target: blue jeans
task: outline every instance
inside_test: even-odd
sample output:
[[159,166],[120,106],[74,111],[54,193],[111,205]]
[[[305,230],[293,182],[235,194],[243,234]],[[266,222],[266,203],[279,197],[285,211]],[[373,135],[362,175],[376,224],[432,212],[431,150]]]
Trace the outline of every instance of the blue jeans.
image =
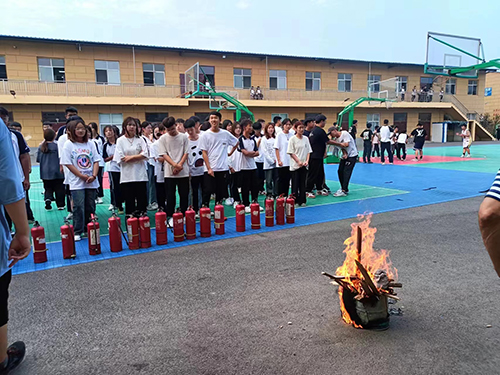
[[73,200],[73,219],[74,231],[75,235],[80,235],[86,231],[86,225],[90,222],[91,214],[95,214],[95,210],[96,206],[95,202],[97,193],[97,189],[82,189],[80,190],[72,190],[71,193]]
[[154,172],[154,166],[153,166],[148,163],[148,204],[151,204],[157,202],[156,191],[156,178]]

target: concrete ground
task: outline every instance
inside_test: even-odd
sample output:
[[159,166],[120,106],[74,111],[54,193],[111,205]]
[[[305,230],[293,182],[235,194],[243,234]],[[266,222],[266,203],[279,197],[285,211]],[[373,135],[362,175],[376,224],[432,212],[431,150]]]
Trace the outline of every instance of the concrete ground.
[[494,271],[482,243],[477,225],[477,213],[481,197],[458,201],[375,215],[372,224],[378,228],[375,247],[392,249],[391,258],[398,271],[403,287],[399,294],[405,315],[391,317],[391,329],[381,332],[354,329],[341,321],[335,287],[322,275],[321,271],[333,272],[343,261],[343,242],[350,234],[351,219],[224,240],[128,257],[14,276],[11,288],[10,309],[11,313],[10,336],[12,340],[20,339],[26,341],[28,353],[18,374],[316,374],[500,374],[500,298],[500,280]]

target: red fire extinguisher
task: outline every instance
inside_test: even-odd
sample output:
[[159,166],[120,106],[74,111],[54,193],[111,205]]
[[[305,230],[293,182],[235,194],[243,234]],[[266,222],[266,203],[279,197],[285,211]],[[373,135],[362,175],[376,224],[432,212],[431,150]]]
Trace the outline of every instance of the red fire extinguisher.
[[186,235],[186,239],[191,240],[196,238],[196,217],[195,219],[196,214],[191,205],[185,213],[185,223]]
[[135,250],[139,249],[139,222],[137,217],[133,216],[127,220],[128,245],[129,249],[131,250]]
[[110,248],[111,252],[119,252],[123,250],[122,244],[121,231],[120,233],[121,227],[121,219],[114,213],[108,220],[108,226],[109,236]]
[[93,213],[91,216],[91,221],[87,225],[88,241],[89,251],[89,255],[96,255],[101,254],[100,233],[100,227],[96,217]]
[[47,256],[46,252],[47,252],[45,235],[44,228],[36,221],[31,229],[31,233],[33,241],[34,263],[40,263],[47,262]]
[[200,221],[200,236],[203,237],[210,237],[211,235],[211,212],[209,207],[203,207],[199,209]]
[[163,245],[167,244],[168,240],[167,235],[167,216],[165,212],[160,208],[160,209],[155,215],[156,237],[156,244],[159,245]]
[[268,197],[265,201],[265,223],[266,227],[273,227],[274,225],[274,200],[270,197]]
[[226,234],[225,233],[225,220],[224,207],[222,204],[218,203],[214,208],[214,216],[215,234],[220,235]]
[[64,223],[60,228],[61,237],[63,254],[63,259],[72,259],[76,257],[73,225],[71,225],[66,219]]
[[295,198],[292,194],[286,200],[286,222],[287,224],[291,224],[295,223]]
[[279,225],[284,225],[285,223],[285,199],[282,195],[276,199],[276,224]]
[[236,231],[239,232],[244,232],[245,230],[245,206],[242,204],[238,204],[236,207]]
[[174,241],[176,242],[180,242],[184,241],[185,237],[184,226],[184,220],[182,212],[178,211],[173,214],[173,221]]
[[140,247],[143,248],[147,248],[151,247],[151,237],[150,220],[148,216],[144,213],[139,219],[139,231]]
[[260,217],[260,208],[259,203],[255,202],[250,205],[251,213],[251,228],[254,229],[259,229],[261,228]]

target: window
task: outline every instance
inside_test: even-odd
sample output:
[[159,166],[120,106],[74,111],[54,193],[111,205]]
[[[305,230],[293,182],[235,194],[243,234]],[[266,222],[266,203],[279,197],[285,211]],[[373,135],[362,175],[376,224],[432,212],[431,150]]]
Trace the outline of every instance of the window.
[[116,125],[121,132],[123,120],[123,114],[119,113],[105,114],[100,113],[99,115],[99,119],[100,133],[104,135],[103,130],[105,126],[110,125]]
[[54,124],[61,123],[65,123],[66,121],[65,112],[42,112],[42,123],[47,122]]
[[[243,111],[241,113],[240,122],[244,120],[245,119],[250,119],[250,115],[247,112]],[[233,121],[236,121],[236,112],[234,112],[233,115]]]
[[380,125],[380,114],[367,114],[367,123],[371,123],[372,125],[372,129],[376,128],[374,127]]
[[0,80],[5,80],[7,79],[6,64],[5,60],[5,56],[0,56]]
[[271,70],[269,71],[269,75],[270,83],[269,81],[270,89],[273,90],[285,90],[287,87],[287,74],[286,70]]
[[39,78],[40,81],[49,82],[65,82],[64,60],[62,59],[38,58],[38,62]]
[[234,83],[234,88],[245,89],[250,89],[251,87],[251,69],[246,69],[235,68],[233,69]]
[[431,77],[421,77],[420,80],[420,88],[423,89],[430,89],[433,83],[433,78]]
[[368,75],[368,90],[371,92],[379,92],[380,90],[380,86],[381,76],[379,75]]
[[445,89],[445,93],[455,95],[456,93],[456,79],[452,78],[450,78],[446,83]]
[[407,129],[407,113],[395,113],[394,116],[394,120],[393,122],[394,126],[397,126],[400,132],[406,131]]
[[145,113],[145,117],[147,122],[154,123],[160,123],[162,122],[164,118],[168,117],[170,115],[167,113]]
[[116,85],[120,85],[120,69],[119,62],[115,61],[97,61],[96,59],[95,63],[96,83],[103,84]]
[[277,116],[281,117],[283,121],[286,118],[288,118],[288,113],[272,113],[271,116],[271,122],[274,122],[274,118]]
[[200,82],[206,85],[208,80],[212,89],[215,85],[215,67],[213,66],[200,66]]
[[163,64],[155,64],[143,63],[143,73],[144,85],[149,86],[165,86],[165,68]]
[[209,120],[209,112],[195,112],[194,115],[199,118],[201,123],[202,123]]
[[469,80],[468,83],[468,95],[477,95],[477,89],[478,81],[476,80]]
[[351,85],[352,75],[350,74],[339,73],[338,76],[338,91],[345,92],[350,92],[351,90]]
[[306,91],[317,91],[321,90],[321,73],[319,72],[306,72]]
[[406,93],[407,89],[407,77],[398,77],[397,84],[397,89],[398,93],[402,93],[401,92],[403,88]]
[[304,119],[310,119],[315,120],[316,116],[322,114],[320,113],[305,113],[305,115]]

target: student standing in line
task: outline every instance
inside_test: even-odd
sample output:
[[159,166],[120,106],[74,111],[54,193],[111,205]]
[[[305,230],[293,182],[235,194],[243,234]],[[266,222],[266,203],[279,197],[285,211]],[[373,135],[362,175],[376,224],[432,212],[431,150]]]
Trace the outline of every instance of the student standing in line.
[[164,158],[160,157],[158,151],[158,147],[159,143],[157,142],[160,137],[166,133],[166,129],[163,124],[159,124],[153,128],[153,136],[155,140],[152,145],[150,149],[151,156],[154,160],[156,193],[158,208],[164,211],[166,210],[166,196],[165,185]]
[[222,116],[218,111],[212,111],[209,118],[210,124],[210,128],[205,131],[201,137],[199,147],[203,152],[203,156],[205,163],[205,170],[203,186],[204,190],[203,195],[203,204],[208,207],[210,202],[210,197],[214,192],[216,196],[216,202],[222,202],[222,200],[227,193],[227,174],[229,170],[228,155],[228,146],[237,146],[238,142],[237,138],[227,131],[220,128],[220,123]]
[[289,141],[287,152],[290,156],[290,169],[292,176],[292,192],[294,195],[296,204],[300,206],[306,206],[306,182],[307,170],[309,163],[309,158],[312,151],[308,137],[303,136],[305,128],[301,121],[297,121],[296,126],[297,132]]
[[[229,193],[230,197],[226,199],[225,205],[233,205],[234,207],[241,202],[241,197],[239,191],[241,187],[240,170],[241,172],[241,160],[242,156],[241,152],[237,152],[235,146],[228,146],[227,153],[228,151],[228,167],[229,165],[228,181]],[[231,134],[238,139],[242,135],[241,126],[239,122],[235,122],[232,129]]]
[[334,130],[333,134],[337,140],[333,144],[341,148],[342,152],[342,157],[339,164],[338,175],[341,187],[334,195],[334,197],[343,197],[348,195],[349,191],[349,183],[353,170],[358,158],[358,152],[355,141],[347,131]]
[[250,202],[249,197],[250,191],[253,202],[257,202],[258,198],[257,173],[257,168],[255,159],[259,154],[259,150],[255,136],[252,135],[253,129],[251,120],[247,119],[241,122],[242,134],[238,141],[238,147],[237,152],[242,153],[241,162],[241,190],[242,202],[245,207],[245,212],[250,213]]
[[110,182],[110,193],[111,203],[109,209],[110,211],[117,210],[119,214],[123,214],[123,199],[120,186],[120,167],[119,163],[113,160],[116,148],[116,145],[119,134],[119,130],[116,126],[106,125],[103,130],[106,140],[103,146],[103,153],[102,157],[107,164],[108,178]]
[[103,184],[103,180],[104,170],[105,164],[103,156],[102,158],[103,152],[103,146],[105,142],[104,138],[99,134],[99,129],[97,123],[92,122],[87,125],[91,128],[92,135],[91,139],[95,142],[97,150],[101,157],[99,164],[99,172],[97,178],[99,183],[99,187],[97,191],[97,197],[96,204],[102,204],[104,195]]
[[[157,210],[158,207],[156,193],[155,165],[154,159],[150,156],[145,164],[145,168],[147,169],[148,179],[148,185],[147,190],[148,194],[147,199],[148,203],[147,210],[152,211]],[[148,151],[150,150],[153,144],[154,139],[153,134],[153,128],[150,122],[145,121],[140,124],[141,134],[146,142],[148,147]]]
[[[228,119],[227,119],[223,121],[221,127],[223,129],[231,132],[232,125],[232,121]],[[229,130],[228,128],[229,126]]]
[[66,126],[69,121],[68,121],[71,117],[76,116],[78,116],[78,111],[75,107],[71,106],[70,106],[65,109],[65,114],[66,124],[58,129],[56,137],[56,140],[59,141],[59,139],[62,135],[66,134]]
[[385,162],[385,152],[387,151],[388,156],[390,165],[391,164],[393,164],[393,154],[391,151],[391,131],[389,125],[389,121],[385,118],[383,125],[380,130],[381,153],[381,162],[384,166]]
[[280,116],[275,116],[273,119],[274,126],[275,128],[275,132],[276,136],[281,133],[283,129],[282,124],[282,117]]
[[185,129],[188,136],[188,162],[190,178],[190,182],[192,195],[192,206],[199,218],[199,210],[200,206],[199,193],[203,191],[204,167],[203,153],[199,146],[200,137],[196,132],[194,120],[188,119],[184,124]]
[[415,156],[414,161],[418,161],[423,159],[423,149],[425,141],[425,137],[427,136],[427,132],[426,131],[421,123],[417,123],[417,128],[413,130],[411,134],[414,138],[414,144]]
[[381,157],[380,156],[380,131],[379,133],[380,127],[377,125],[376,124],[374,131],[372,144],[373,146],[372,157],[375,157],[377,155],[376,157]]
[[305,127],[304,134],[302,134],[308,138],[311,132],[314,128],[315,126],[315,122],[313,119],[309,118],[304,120],[304,125]]
[[199,117],[195,116],[191,116],[190,119],[192,119],[195,123],[195,129],[197,134],[200,134],[201,121],[200,121]]
[[158,154],[164,159],[165,187],[167,201],[166,208],[166,213],[169,218],[169,226],[173,227],[173,215],[175,211],[176,197],[176,189],[179,196],[179,203],[181,211],[184,215],[188,207],[189,185],[189,167],[187,163],[188,157],[188,137],[183,133],[178,132],[174,117],[167,117],[162,122],[166,129],[166,133],[158,141]]
[[[472,140],[470,131],[468,130],[466,125],[465,124],[461,126],[462,131],[461,132],[456,134],[463,138],[463,153],[461,156],[462,158],[467,157],[471,157],[470,151],[470,147],[472,143]],[[468,155],[466,157],[466,153],[467,151]]]
[[181,118],[179,118],[175,120],[175,124],[179,133],[185,133],[185,127],[184,129],[185,120]]
[[148,147],[145,139],[139,136],[139,126],[133,117],[127,117],[122,124],[122,135],[118,138],[113,159],[120,165],[121,172],[120,177],[120,184],[121,190],[125,203],[125,209],[126,217],[130,217],[137,211],[143,213],[147,211],[147,185],[148,179],[147,170],[144,163],[149,158]]
[[278,195],[282,195],[288,196],[289,192],[290,183],[291,177],[290,168],[290,158],[287,152],[288,148],[288,144],[290,139],[292,135],[290,134],[291,122],[287,121],[286,123],[283,123],[283,129],[276,137],[275,143],[274,145],[278,169]]
[[101,157],[94,142],[89,139],[89,133],[84,121],[80,120],[71,121],[67,124],[68,142],[65,143],[61,160],[61,163],[66,166],[69,171],[68,176],[68,180],[73,202],[73,221],[74,225],[75,241],[79,241],[82,235],[85,235],[86,226],[90,221],[91,215],[95,213],[97,189],[99,185],[97,178]]
[[38,149],[37,157],[37,161],[40,165],[40,177],[43,181],[44,189],[45,209],[49,210],[53,209],[51,203],[55,193],[56,203],[58,210],[63,210],[65,206],[65,199],[64,176],[60,170],[59,164],[58,149],[57,145],[54,141],[56,134],[51,128],[44,131],[44,140]]
[[264,156],[260,151],[260,147],[262,140],[262,124],[259,122],[255,122],[252,126],[255,139],[257,143],[257,147],[259,148],[259,155],[255,158],[255,162],[257,167],[257,187],[260,195],[265,195],[266,193],[264,189],[264,182],[265,178],[264,167]]
[[[397,139],[399,135],[399,129],[398,127],[394,127],[390,134],[391,150],[392,154],[395,155],[396,151]],[[392,130],[392,127],[391,128]]]
[[314,198],[317,196],[312,192],[315,187],[318,195],[328,196],[329,194],[325,187],[324,159],[325,157],[327,144],[331,144],[331,140],[329,139],[327,134],[324,130],[326,123],[326,116],[322,115],[317,115],[315,121],[315,126],[309,135],[309,140],[312,150],[312,154],[310,155],[309,168],[306,185],[307,194],[307,198]]
[[268,196],[277,197],[278,195],[278,171],[276,163],[276,153],[274,148],[275,140],[274,124],[270,122],[264,128],[264,134],[261,141],[260,150],[264,157],[264,170],[266,178],[266,192]]
[[354,119],[352,125],[349,130],[349,133],[355,141],[356,138],[357,130],[357,125],[358,121]]
[[397,157],[399,160],[404,161],[406,160],[406,145],[408,136],[407,135],[405,131],[401,131],[398,135],[396,147]]
[[372,163],[370,159],[372,149],[373,133],[371,129],[372,125],[371,123],[367,123],[367,126],[365,130],[361,133],[361,137],[363,140],[363,147],[364,145],[363,154],[363,162],[366,163]]

